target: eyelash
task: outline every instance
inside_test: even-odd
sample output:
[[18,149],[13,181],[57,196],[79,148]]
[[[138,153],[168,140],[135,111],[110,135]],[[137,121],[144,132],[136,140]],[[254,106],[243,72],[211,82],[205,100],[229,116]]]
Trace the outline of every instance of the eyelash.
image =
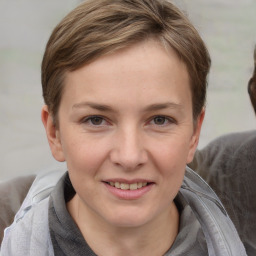
[[[105,117],[98,115],[92,115],[94,116],[89,116],[85,118],[81,121],[81,123],[91,125],[89,126],[97,127],[101,127],[110,124],[106,119]],[[147,125],[152,123],[150,122],[152,122],[156,121],[157,117],[159,119],[163,119],[164,123],[162,124],[158,124],[154,123],[151,124],[153,125],[157,127],[163,127],[167,126],[171,124],[177,124],[176,120],[170,117],[162,115],[156,115],[152,117],[151,117],[147,123],[146,123]],[[97,118],[99,122],[100,120],[100,124],[97,124],[93,123],[93,119],[95,122]],[[102,124],[102,122],[106,122],[108,124]]]
[[150,118],[149,123],[153,121],[156,121],[157,118],[161,118],[164,119],[164,123],[162,124],[155,124],[155,123],[152,125],[159,127],[163,127],[167,126],[171,124],[175,124],[177,123],[176,120],[175,120],[172,118],[167,116],[161,115],[155,115],[157,116],[152,116],[154,117]]
[[95,116],[89,116],[85,118],[81,121],[81,123],[86,124],[86,123],[90,125],[90,126],[99,127],[103,126],[105,125],[101,125],[103,124],[101,123],[97,125],[98,124],[93,124],[92,120],[95,119],[101,119],[99,120],[104,121],[108,123],[106,120],[106,118],[102,116],[98,115],[93,115]]

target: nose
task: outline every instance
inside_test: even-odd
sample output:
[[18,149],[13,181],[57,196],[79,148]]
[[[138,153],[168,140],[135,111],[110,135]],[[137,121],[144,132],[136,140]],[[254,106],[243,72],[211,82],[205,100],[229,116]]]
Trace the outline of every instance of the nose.
[[145,142],[142,135],[140,133],[136,128],[129,128],[119,131],[116,135],[112,145],[112,150],[110,154],[110,158],[113,163],[121,167],[125,170],[130,171],[135,170],[144,165],[148,161],[148,157],[147,152],[145,146]]

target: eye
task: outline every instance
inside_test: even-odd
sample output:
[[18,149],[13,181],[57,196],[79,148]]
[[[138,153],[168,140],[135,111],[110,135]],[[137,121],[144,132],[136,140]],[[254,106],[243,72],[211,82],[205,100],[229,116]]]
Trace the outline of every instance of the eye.
[[167,126],[167,125],[175,123],[175,120],[172,118],[164,116],[162,116],[158,115],[160,116],[156,116],[151,119],[149,123],[150,124],[157,126]]
[[107,122],[103,117],[99,116],[90,116],[86,118],[81,122],[84,123],[85,123],[91,126],[102,126],[107,125]]
[[101,125],[103,122],[104,121],[102,117],[95,116],[95,117],[90,118],[90,120],[91,124],[95,125],[98,126],[96,125]]
[[154,120],[154,124],[159,125],[163,125],[167,122],[165,121],[169,121],[165,118],[167,117],[160,116],[156,116],[155,118],[154,116],[153,122]]

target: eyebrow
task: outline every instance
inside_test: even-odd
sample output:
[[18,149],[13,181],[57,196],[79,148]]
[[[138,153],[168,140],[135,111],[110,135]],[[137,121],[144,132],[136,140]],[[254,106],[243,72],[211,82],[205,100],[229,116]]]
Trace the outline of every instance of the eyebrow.
[[88,107],[101,111],[113,111],[113,110],[110,106],[102,104],[99,104],[91,102],[83,102],[75,104],[72,107],[72,109],[80,108],[84,108]]
[[[165,103],[158,103],[152,104],[144,108],[143,111],[144,112],[156,111],[166,109],[175,109],[182,110],[183,106],[180,104],[171,102],[167,102]],[[80,108],[84,108],[88,107],[101,111],[112,112],[110,111],[114,112],[113,108],[110,106],[104,104],[100,104],[92,102],[83,102],[75,104],[72,107],[72,109]]]
[[165,109],[175,109],[182,110],[183,106],[180,104],[171,102],[167,102],[165,103],[154,104],[147,106],[144,110],[145,112],[150,111],[155,111]]

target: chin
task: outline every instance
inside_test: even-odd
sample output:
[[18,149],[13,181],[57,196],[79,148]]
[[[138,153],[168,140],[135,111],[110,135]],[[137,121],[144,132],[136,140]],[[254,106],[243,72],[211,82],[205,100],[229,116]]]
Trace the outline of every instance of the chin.
[[106,218],[107,222],[111,225],[116,227],[125,228],[136,228],[144,225],[149,222],[153,217],[145,212],[144,214],[140,212],[135,210],[132,211],[126,210],[122,211],[116,211],[112,214],[110,215],[113,215],[108,217],[110,218]]

